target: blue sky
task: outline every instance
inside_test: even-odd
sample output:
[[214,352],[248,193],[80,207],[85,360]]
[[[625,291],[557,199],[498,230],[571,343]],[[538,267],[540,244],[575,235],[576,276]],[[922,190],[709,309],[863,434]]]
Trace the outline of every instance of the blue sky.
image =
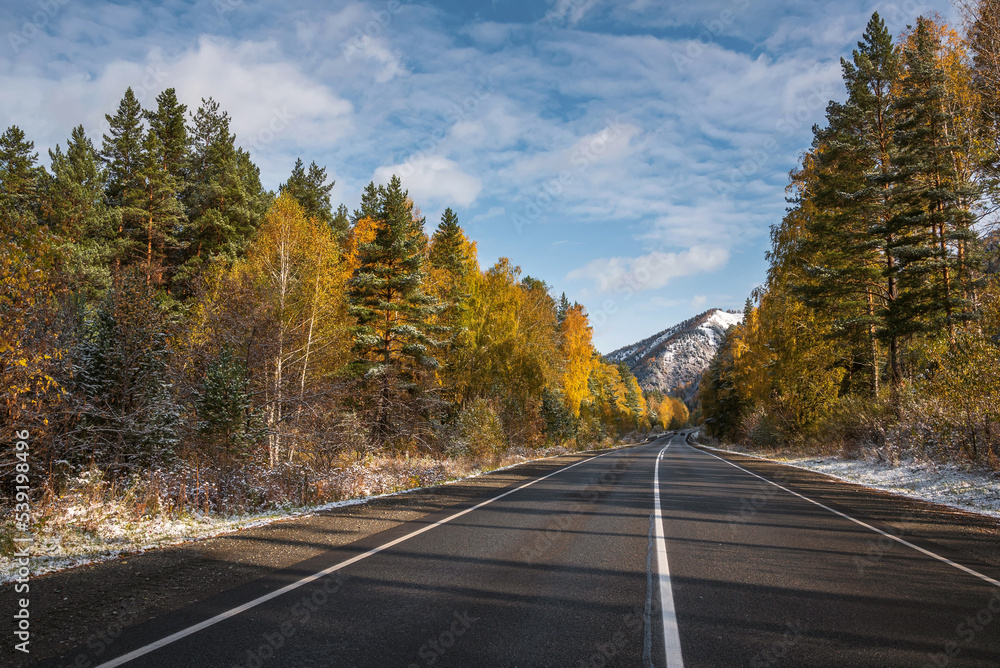
[[839,58],[850,54],[872,12],[878,10],[895,34],[924,13],[955,16],[949,0],[817,3],[788,0],[707,0],[679,3],[638,0],[283,2],[275,0],[215,0],[112,3],[78,0],[4,1],[0,19],[0,126],[19,124],[43,155],[81,122],[98,145],[110,113],[130,85],[148,107],[161,89],[172,86],[193,110],[202,97],[214,96],[233,118],[233,130],[261,168],[264,185],[275,190],[290,172],[297,155],[326,167],[336,182],[332,200],[356,208],[363,186],[398,173],[433,227],[448,205],[478,245],[484,268],[502,255],[589,308],[597,349],[608,353],[711,307],[739,308],[764,275],[769,226],[783,215],[788,172],[811,140],[811,125],[822,121],[827,99],[842,99]]

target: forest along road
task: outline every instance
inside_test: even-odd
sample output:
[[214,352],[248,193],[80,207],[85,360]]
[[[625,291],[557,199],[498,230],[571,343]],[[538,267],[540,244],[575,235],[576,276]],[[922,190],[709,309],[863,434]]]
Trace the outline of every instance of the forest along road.
[[[515,666],[993,666],[1000,664],[1000,567],[974,555],[996,553],[996,534],[963,528],[962,514],[868,490],[797,469],[692,447],[680,435],[586,459],[547,475],[398,526],[125,631],[114,645],[117,658],[98,665],[205,667],[318,666],[445,666],[468,667]],[[73,665],[73,651],[47,665]]]

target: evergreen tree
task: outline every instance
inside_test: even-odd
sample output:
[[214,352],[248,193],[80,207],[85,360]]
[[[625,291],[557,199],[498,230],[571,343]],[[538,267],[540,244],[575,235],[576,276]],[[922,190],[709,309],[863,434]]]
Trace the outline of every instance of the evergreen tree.
[[75,437],[83,456],[113,469],[129,469],[156,463],[170,458],[177,442],[180,410],[172,396],[172,386],[167,373],[168,349],[161,316],[145,276],[134,266],[116,281],[93,319],[87,323],[87,332],[73,353],[75,372],[75,394],[82,403]]
[[453,211],[447,207],[431,240],[429,254],[429,265],[444,274],[444,288],[439,295],[444,304],[444,310],[440,319],[443,326],[453,334],[457,331],[462,315],[465,311],[465,303],[469,297],[469,278],[472,268],[469,256],[469,243]]
[[560,297],[557,307],[557,321],[560,326],[565,319],[571,307],[571,305],[564,291]]
[[64,154],[59,145],[49,152],[53,173],[46,199],[46,216],[53,230],[62,238],[65,252],[65,270],[76,288],[88,302],[98,301],[110,285],[110,268],[115,256],[114,236],[111,217],[104,200],[106,175],[94,146],[81,125],[73,129]]
[[169,162],[165,156],[166,147],[161,143],[158,133],[151,128],[143,142],[143,159],[140,174],[143,190],[142,208],[144,220],[144,236],[142,247],[144,254],[142,265],[148,283],[159,288],[165,287],[170,269],[167,262],[168,257],[177,247],[177,238],[183,226],[184,212],[179,199],[179,180],[168,169]]
[[330,193],[336,182],[326,183],[327,178],[326,169],[318,167],[315,162],[310,163],[308,173],[304,170],[302,159],[298,158],[289,179],[278,188],[281,194],[288,193],[299,203],[308,218],[314,218],[334,228],[334,217],[330,200]]
[[174,88],[169,88],[157,95],[157,110],[146,112],[151,132],[155,135],[161,147],[159,156],[162,169],[175,181],[177,190],[183,190],[186,185],[186,178],[189,165],[190,143],[185,117],[187,106],[178,102]]
[[358,267],[349,283],[350,312],[358,321],[354,331],[355,368],[368,379],[380,379],[380,387],[372,433],[375,442],[385,442],[390,435],[391,421],[390,407],[395,383],[411,392],[416,391],[423,372],[437,367],[438,363],[431,350],[437,343],[431,338],[431,317],[441,310],[435,300],[424,293],[424,248],[427,244],[422,231],[423,219],[415,218],[412,204],[398,177],[393,176],[388,185],[376,188],[371,183],[366,190],[361,208],[376,215],[377,226],[374,240],[358,247]]
[[541,413],[545,426],[545,433],[548,438],[558,443],[575,436],[577,431],[577,421],[566,405],[565,399],[556,391],[550,388],[545,388],[542,395]]
[[428,254],[430,269],[432,293],[440,302],[441,310],[436,319],[438,326],[437,335],[443,338],[440,357],[445,372],[439,375],[443,385],[442,391],[456,406],[459,401],[459,391],[456,381],[459,376],[454,366],[460,361],[456,350],[463,345],[467,331],[465,323],[476,264],[474,257],[474,246],[467,239],[453,211],[447,208],[431,240]]
[[16,126],[11,126],[0,137],[0,216],[3,228],[0,232],[7,234],[26,231],[37,221],[39,197],[46,175],[44,169],[37,165],[38,154],[34,150],[34,143],[26,139],[22,130]]
[[846,103],[831,102],[827,109],[828,127],[814,129],[815,141],[801,171],[792,176],[798,191],[797,205],[772,233],[769,279],[776,283],[791,268],[801,266],[805,273],[794,280],[794,289],[835,326],[831,331],[849,350],[845,364],[852,371],[866,369],[870,392],[878,394],[882,364],[879,342],[887,343],[889,375],[894,387],[902,380],[899,362],[899,333],[888,325],[888,314],[898,296],[897,258],[888,250],[896,243],[889,221],[895,213],[892,195],[896,152],[893,129],[893,87],[899,77],[899,60],[890,35],[879,15],[874,13],[850,61],[842,59],[843,76],[848,95]]
[[110,127],[110,135],[104,135],[100,156],[107,168],[106,193],[107,202],[112,209],[113,223],[116,232],[115,245],[115,267],[130,263],[141,255],[139,242],[144,218],[142,207],[144,197],[141,171],[143,163],[142,149],[144,136],[143,111],[131,88],[128,88],[114,116],[105,115]]
[[955,143],[955,119],[950,115],[943,71],[935,60],[941,46],[927,19],[920,17],[912,42],[904,51],[906,75],[902,81],[900,94],[895,106],[897,117],[895,132],[899,155],[894,197],[899,211],[889,223],[896,240],[889,251],[899,260],[895,271],[902,289],[896,308],[890,312],[889,325],[902,336],[947,329],[951,341],[955,339],[955,323],[971,317],[970,305],[963,298],[956,279],[962,272],[957,254],[951,250],[957,245],[974,242],[973,217],[967,206],[976,198],[971,184],[962,181],[955,172],[956,153],[965,150]]
[[346,242],[350,229],[350,218],[348,210],[344,204],[340,204],[333,218],[331,225],[337,239],[342,244]]
[[244,364],[234,356],[229,348],[224,348],[208,367],[195,403],[198,416],[198,431],[210,443],[219,448],[227,455],[238,454],[260,436],[263,430],[261,418],[258,411],[253,410],[247,370]]
[[456,275],[460,275],[465,272],[464,234],[458,223],[458,218],[451,209],[447,208],[443,214],[440,222],[431,240],[430,262],[432,266],[446,270]]
[[379,205],[381,200],[379,189],[375,186],[374,182],[370,182],[363,191],[360,206],[361,207],[353,212],[351,221],[353,226],[357,226],[359,220],[366,218],[373,220],[378,220],[380,214]]
[[270,203],[270,198],[260,184],[259,171],[245,151],[236,147],[235,136],[229,131],[230,119],[227,113],[220,111],[218,103],[209,97],[194,114],[190,131],[192,146],[188,168],[188,187],[183,196],[188,220],[181,243],[184,247],[183,261],[177,271],[176,280],[181,294],[188,294],[193,280],[213,258],[221,256],[231,260],[241,256],[260,224]]

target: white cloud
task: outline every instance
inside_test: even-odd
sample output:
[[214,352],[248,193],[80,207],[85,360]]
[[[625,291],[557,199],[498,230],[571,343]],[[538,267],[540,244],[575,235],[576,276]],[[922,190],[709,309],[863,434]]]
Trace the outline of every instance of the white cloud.
[[685,251],[665,253],[657,251],[637,257],[616,257],[595,259],[584,266],[568,273],[566,279],[591,281],[598,292],[605,293],[629,291],[634,293],[663,288],[673,279],[718,270],[728,262],[730,255],[727,249],[702,246],[695,246]]
[[[126,89],[131,86],[145,108],[154,108],[156,95],[169,86],[177,89],[178,98],[194,112],[204,98],[213,97],[230,116],[237,143],[250,150],[266,181],[277,181],[287,176],[286,153],[295,151],[288,148],[307,145],[320,149],[330,147],[353,131],[352,104],[281,57],[279,48],[272,42],[234,41],[202,36],[193,48],[168,58],[160,48],[151,48],[140,61],[111,60],[95,78],[77,72],[58,80],[37,80],[18,86],[32,92],[30,96],[5,96],[0,103],[0,115],[24,119],[40,149],[65,141],[74,125],[82,122],[98,148],[108,125],[103,115],[113,113]],[[11,77],[0,75],[0,86],[11,86]],[[53,110],[37,122],[39,108]]]
[[481,179],[463,172],[457,163],[442,156],[433,155],[424,157],[417,157],[401,164],[380,167],[375,170],[374,179],[378,182],[388,182],[392,175],[400,176],[404,185],[418,202],[427,200],[437,204],[468,206],[474,202],[482,189]]

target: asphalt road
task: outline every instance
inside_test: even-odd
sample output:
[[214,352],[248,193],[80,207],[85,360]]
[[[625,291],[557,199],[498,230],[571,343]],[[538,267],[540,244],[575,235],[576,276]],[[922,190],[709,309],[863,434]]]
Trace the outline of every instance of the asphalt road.
[[[125,631],[114,645],[116,659],[101,665],[204,667],[321,666],[391,667],[428,666],[490,667],[495,666],[999,666],[1000,658],[1000,569],[933,540],[933,526],[919,535],[902,534],[887,519],[907,513],[905,503],[886,496],[866,496],[855,487],[799,475],[794,468],[772,466],[760,476],[688,444],[679,436],[598,456],[533,481],[401,525]],[[46,665],[72,665],[73,652]],[[657,495],[662,523],[654,522]]]

